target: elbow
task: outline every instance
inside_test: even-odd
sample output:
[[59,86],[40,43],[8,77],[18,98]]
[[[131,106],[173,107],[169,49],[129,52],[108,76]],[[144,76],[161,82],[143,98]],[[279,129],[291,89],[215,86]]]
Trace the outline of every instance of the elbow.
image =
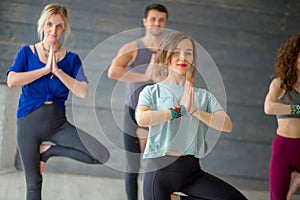
[[8,78],[7,82],[7,86],[10,88],[16,87],[16,85],[13,81]]
[[18,87],[19,86],[17,80],[16,82],[15,72],[10,72],[7,77],[7,85],[9,88]]
[[137,111],[136,116],[136,120],[137,124],[141,127],[148,127],[150,123],[149,124],[148,120],[146,120],[146,119],[141,117],[138,113]]
[[89,93],[89,92],[88,85],[82,96],[83,99],[86,99],[88,97]]
[[12,83],[8,82],[7,81],[7,86],[10,88],[14,87]]
[[108,70],[107,74],[108,78],[113,79],[113,72],[112,74],[111,70]]
[[88,95],[83,94],[81,95],[77,96],[82,99],[86,99]]
[[138,122],[137,120],[137,124],[141,127],[148,127],[150,125],[148,123]]
[[85,91],[83,92],[79,95],[77,96],[82,99],[86,99],[88,96],[88,91]]
[[14,87],[13,81],[11,79],[10,73],[7,78],[7,86],[10,88]]
[[233,129],[232,130],[232,125],[228,127],[224,130],[224,132],[231,133]]
[[222,127],[224,128],[220,130],[220,131],[228,133],[231,133],[232,131],[232,127]]
[[108,78],[112,79],[116,79],[116,81],[119,77],[117,73],[112,70],[108,70],[108,74],[107,72]]
[[[80,85],[77,85],[77,86],[73,88],[73,94],[74,94],[78,97],[82,99],[86,99],[87,98],[89,94],[89,90],[88,85],[85,81],[84,83],[80,83]],[[76,87],[78,87],[81,89],[77,89],[76,91]]]
[[142,123],[139,121],[137,121],[138,126],[143,127],[143,123]]
[[270,115],[271,114],[269,109],[266,109],[265,107],[264,112],[265,114]]
[[276,105],[279,105],[275,102],[268,100],[267,99],[264,103],[264,113],[268,115],[273,115],[278,113],[276,111],[278,106]]
[[222,131],[224,132],[231,133],[233,129],[233,125],[231,119],[227,116],[225,119],[225,121],[223,126],[223,130]]
[[265,104],[264,109],[265,114],[266,114],[268,115],[273,114],[272,111],[271,107],[267,105],[266,106]]
[[137,124],[141,127],[147,127],[148,124],[147,123],[146,124],[144,120],[140,120],[138,117],[136,120]]
[[227,124],[226,128],[225,126],[223,131],[229,133],[231,133],[233,129],[233,126],[231,121]]

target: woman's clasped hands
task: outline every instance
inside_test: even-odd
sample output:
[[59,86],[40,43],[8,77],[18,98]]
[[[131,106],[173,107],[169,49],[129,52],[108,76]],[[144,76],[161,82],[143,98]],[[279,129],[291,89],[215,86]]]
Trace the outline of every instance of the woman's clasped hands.
[[45,67],[47,70],[47,72],[52,73],[51,78],[50,76],[51,80],[53,77],[59,69],[57,65],[56,58],[55,54],[53,53],[54,51],[52,46],[51,45],[49,52],[48,59],[46,64]]
[[192,114],[198,109],[195,108],[194,101],[194,90],[193,83],[190,81],[186,80],[185,85],[184,92],[180,102],[180,105],[183,105],[185,107],[186,111]]

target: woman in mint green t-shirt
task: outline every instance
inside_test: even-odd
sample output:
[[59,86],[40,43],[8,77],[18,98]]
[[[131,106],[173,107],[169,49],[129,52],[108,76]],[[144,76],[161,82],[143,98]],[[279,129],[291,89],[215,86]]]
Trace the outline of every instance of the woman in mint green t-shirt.
[[178,196],[172,195],[172,199],[222,199],[235,200],[246,199],[239,191],[232,186],[218,178],[202,170],[199,163],[199,158],[204,152],[204,125],[209,126],[220,131],[231,132],[232,128],[232,123],[230,118],[223,109],[214,96],[208,90],[193,87],[193,78],[196,72],[196,50],[194,41],[190,37],[183,33],[175,32],[164,37],[156,54],[155,63],[167,72],[166,78],[161,82],[145,87],[140,94],[138,105],[136,111],[136,120],[139,125],[149,127],[149,133],[146,147],[144,153],[144,158],[148,159],[147,170],[144,180],[144,200],[163,200],[170,199],[170,195],[174,192],[181,191],[189,196]]

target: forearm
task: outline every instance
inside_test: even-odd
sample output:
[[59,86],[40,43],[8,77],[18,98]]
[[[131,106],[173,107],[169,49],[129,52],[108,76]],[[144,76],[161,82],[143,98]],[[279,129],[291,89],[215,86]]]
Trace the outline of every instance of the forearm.
[[67,73],[63,72],[63,70],[59,69],[52,73],[58,78],[59,78],[62,83],[75,95],[81,98],[86,98],[88,95],[88,86],[87,82],[81,82],[68,75]]
[[267,102],[266,104],[265,102],[264,110],[266,114],[273,115],[282,115],[291,114],[291,109],[290,105],[286,104],[279,103],[275,102]]
[[145,82],[149,80],[145,75],[144,73],[140,73],[132,71],[126,70],[125,68],[121,67],[116,67],[118,68],[111,69],[109,70],[108,75],[109,78],[126,82]]
[[291,109],[290,105],[286,104],[279,103],[278,100],[280,97],[281,99],[284,94],[285,96],[285,89],[284,91],[281,87],[281,80],[277,78],[272,81],[269,87],[269,90],[266,96],[264,104],[264,111],[266,114],[273,115],[277,115],[275,114],[282,115],[291,114]]
[[7,83],[8,87],[20,87],[28,84],[32,82],[49,73],[49,71],[45,68],[44,67],[33,71],[23,72],[10,72],[8,75],[7,79]]
[[142,111],[138,109],[137,110],[136,115],[136,119],[139,126],[147,127],[150,126],[156,125],[166,121],[171,120],[172,116],[170,110],[164,110],[154,111],[150,110]]
[[201,121],[208,126],[220,131],[229,132],[233,131],[232,130],[232,122],[229,116],[223,111],[218,111],[212,114],[212,113],[205,112],[201,110],[198,110],[192,114],[192,115]]

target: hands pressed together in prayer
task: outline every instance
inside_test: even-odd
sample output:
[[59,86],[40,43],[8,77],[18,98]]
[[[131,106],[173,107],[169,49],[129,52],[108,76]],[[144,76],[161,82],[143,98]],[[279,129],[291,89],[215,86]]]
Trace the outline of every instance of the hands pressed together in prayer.
[[52,73],[51,78],[52,79],[55,74],[59,69],[57,65],[56,57],[54,53],[53,53],[54,51],[52,46],[51,45],[49,52],[48,58],[45,68],[48,69],[49,74],[50,73]]
[[180,102],[180,105],[184,105],[186,111],[192,114],[196,111],[196,109],[194,103],[194,90],[193,83],[190,81],[186,80],[185,85],[184,92]]

